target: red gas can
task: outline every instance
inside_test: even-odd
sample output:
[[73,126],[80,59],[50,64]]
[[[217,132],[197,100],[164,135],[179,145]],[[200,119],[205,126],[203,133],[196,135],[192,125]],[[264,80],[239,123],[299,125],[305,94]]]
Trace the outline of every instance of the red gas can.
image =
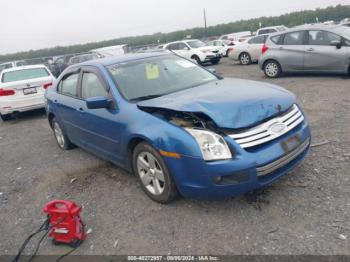
[[43,211],[50,216],[50,229],[49,236],[53,238],[53,242],[56,244],[68,244],[74,247],[80,245],[82,241],[86,239],[86,234],[84,230],[84,224],[80,217],[81,207],[77,206],[74,202],[70,201],[60,200],[55,200],[50,202],[43,207]]

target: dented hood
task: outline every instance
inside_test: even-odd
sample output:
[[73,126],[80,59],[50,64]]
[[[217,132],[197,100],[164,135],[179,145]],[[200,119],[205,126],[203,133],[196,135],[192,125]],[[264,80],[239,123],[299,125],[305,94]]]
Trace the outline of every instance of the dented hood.
[[156,98],[137,103],[139,107],[157,108],[161,108],[184,112],[200,112],[205,114],[211,118],[219,127],[226,128],[245,128],[256,125],[268,118],[275,116],[288,109],[295,103],[295,95],[281,87],[261,82],[238,79],[225,78],[220,80],[184,90]]

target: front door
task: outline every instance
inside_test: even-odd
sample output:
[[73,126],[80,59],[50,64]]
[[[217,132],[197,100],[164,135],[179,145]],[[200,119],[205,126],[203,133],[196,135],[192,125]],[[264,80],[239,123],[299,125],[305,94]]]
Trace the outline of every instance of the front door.
[[304,65],[305,70],[316,71],[339,72],[345,72],[347,65],[346,66],[347,59],[347,49],[344,47],[339,48],[331,45],[331,41],[339,41],[341,44],[342,38],[338,35],[327,31],[319,30],[309,30],[308,33],[308,44],[306,48],[305,60]]
[[[81,140],[84,146],[113,161],[120,162],[121,157],[120,154],[120,141],[121,125],[118,120],[119,118],[119,111],[116,106],[108,86],[97,69],[90,67],[85,67],[82,71],[80,98],[81,96],[80,104],[78,109],[79,113],[79,117],[77,123],[81,130]],[[102,97],[110,98],[113,102],[111,108],[92,109],[88,109],[86,103],[86,99],[96,97]]]

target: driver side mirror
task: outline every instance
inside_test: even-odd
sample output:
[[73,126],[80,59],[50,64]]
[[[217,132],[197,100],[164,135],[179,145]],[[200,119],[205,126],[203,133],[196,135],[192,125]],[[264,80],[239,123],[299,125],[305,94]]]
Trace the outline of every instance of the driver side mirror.
[[342,45],[341,41],[337,40],[333,40],[332,42],[331,40],[331,45],[334,46],[338,49],[340,49]]
[[95,109],[110,108],[112,101],[109,99],[105,97],[100,96],[98,97],[93,97],[86,99],[86,104],[88,109]]
[[190,50],[187,46],[182,49],[188,51]]

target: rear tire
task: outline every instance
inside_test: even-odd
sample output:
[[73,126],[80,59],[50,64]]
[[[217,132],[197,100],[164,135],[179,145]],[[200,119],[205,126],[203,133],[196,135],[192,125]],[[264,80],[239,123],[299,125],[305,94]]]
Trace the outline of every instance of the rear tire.
[[282,71],[280,64],[277,61],[273,60],[269,60],[264,63],[263,69],[265,76],[266,76],[270,78],[277,78],[281,75]]
[[0,118],[3,119],[1,120],[5,122],[6,121],[12,120],[13,118],[12,114],[0,114]]
[[250,55],[248,53],[244,52],[245,53],[241,53],[239,57],[239,60],[242,65],[248,65],[252,63],[252,61]]
[[155,150],[152,146],[145,142],[142,142],[137,145],[133,151],[132,164],[134,174],[136,175],[143,190],[153,201],[164,204],[169,203],[175,199],[178,195],[175,183],[163,159],[157,150]]
[[51,121],[51,124],[54,135],[57,143],[59,147],[63,150],[69,150],[75,147],[73,143],[71,143],[71,142],[63,130],[61,126],[56,119],[57,118],[53,118]]

